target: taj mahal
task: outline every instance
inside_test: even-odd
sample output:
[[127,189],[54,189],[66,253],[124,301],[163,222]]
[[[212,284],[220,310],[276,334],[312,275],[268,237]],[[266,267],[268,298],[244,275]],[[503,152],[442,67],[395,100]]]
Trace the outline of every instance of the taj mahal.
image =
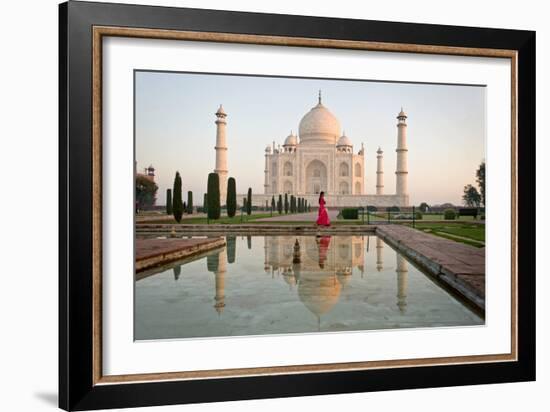
[[[409,205],[406,131],[407,131],[406,115],[402,108],[397,116],[396,175],[396,185],[394,194],[386,194],[384,186],[383,152],[380,146],[376,152],[377,169],[376,174],[376,193],[366,193],[365,161],[366,151],[362,142],[360,149],[355,152],[352,140],[341,129],[338,119],[323,103],[320,90],[317,103],[299,122],[298,134],[290,133],[282,145],[273,143],[265,148],[265,160],[263,194],[253,193],[252,202],[254,206],[264,206],[281,193],[306,198],[311,205],[316,205],[319,192],[324,191],[328,207],[354,207],[371,205],[384,207]],[[227,124],[227,114],[221,105],[216,113],[216,163],[214,171],[220,178],[220,192],[222,205],[226,203],[228,173],[227,154],[228,149],[226,132]],[[246,195],[238,195],[236,199],[241,199]]]

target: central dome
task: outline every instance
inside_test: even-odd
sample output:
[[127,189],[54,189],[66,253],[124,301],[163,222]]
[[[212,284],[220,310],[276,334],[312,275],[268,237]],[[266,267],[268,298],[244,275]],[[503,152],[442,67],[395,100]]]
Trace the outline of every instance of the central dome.
[[340,125],[338,119],[322,104],[320,94],[319,97],[319,103],[308,112],[301,120],[299,126],[299,130],[300,144],[335,144],[340,136]]

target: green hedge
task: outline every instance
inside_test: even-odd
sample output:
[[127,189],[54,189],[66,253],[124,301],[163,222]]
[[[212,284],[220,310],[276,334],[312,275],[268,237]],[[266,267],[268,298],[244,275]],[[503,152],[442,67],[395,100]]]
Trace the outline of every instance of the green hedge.
[[345,219],[358,219],[358,209],[356,208],[344,208],[346,209],[342,209],[341,214],[342,218]]
[[446,209],[444,212],[444,219],[447,220],[452,220],[456,219],[456,211],[453,209]]

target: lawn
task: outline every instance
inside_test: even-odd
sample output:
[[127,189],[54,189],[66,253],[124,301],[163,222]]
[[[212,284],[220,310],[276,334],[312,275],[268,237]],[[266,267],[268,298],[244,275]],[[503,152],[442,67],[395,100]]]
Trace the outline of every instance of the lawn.
[[[479,224],[469,224],[451,223],[447,224],[443,223],[431,223],[417,222],[415,226],[417,230],[419,230],[452,240],[478,247],[483,247],[485,240],[485,225]],[[406,225],[411,226],[411,223]]]
[[[380,211],[378,212],[370,212],[370,221],[388,221],[388,213]],[[418,220],[427,221],[440,221],[445,220],[443,214],[435,214],[423,214],[422,219]],[[474,219],[473,216],[463,216],[456,219],[458,221],[469,221],[484,222],[478,218],[479,219]],[[399,215],[411,215],[411,212],[391,212],[391,221],[398,221],[401,219],[395,219],[394,216]],[[365,214],[365,221],[367,220],[367,216]]]
[[[257,219],[269,217],[272,215],[269,213],[257,213],[250,215],[243,214],[241,219],[240,213],[235,216],[231,218],[225,215],[221,217],[217,220],[210,220],[210,223],[214,224],[238,224],[245,223],[253,221]],[[208,220],[205,216],[195,217],[187,217],[187,215],[182,218],[179,224],[208,224]],[[155,222],[147,222],[145,223],[164,224],[178,224],[173,217],[168,217],[167,215],[166,219],[158,220],[153,221]]]

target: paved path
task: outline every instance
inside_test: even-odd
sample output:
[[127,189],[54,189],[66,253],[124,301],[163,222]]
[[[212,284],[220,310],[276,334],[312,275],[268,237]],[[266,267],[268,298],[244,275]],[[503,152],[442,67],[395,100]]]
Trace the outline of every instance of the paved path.
[[214,249],[225,245],[225,239],[221,237],[213,238],[171,239],[136,239],[136,271],[138,271],[188,257],[192,255]]
[[[287,215],[283,213],[282,215],[276,214],[274,213],[273,217],[257,219],[254,220],[254,222],[283,222],[310,221],[313,225],[317,219],[318,214],[315,210],[315,212],[302,213],[298,214],[289,214]],[[329,210],[328,213],[331,221],[337,220],[338,210]]]
[[376,233],[406,256],[425,268],[432,274],[448,284],[481,309],[484,310],[485,304],[485,248],[478,248],[432,235],[401,225],[378,225]]

